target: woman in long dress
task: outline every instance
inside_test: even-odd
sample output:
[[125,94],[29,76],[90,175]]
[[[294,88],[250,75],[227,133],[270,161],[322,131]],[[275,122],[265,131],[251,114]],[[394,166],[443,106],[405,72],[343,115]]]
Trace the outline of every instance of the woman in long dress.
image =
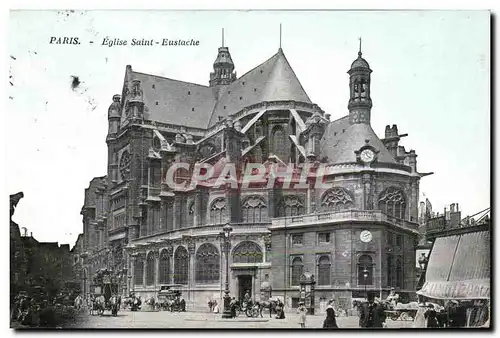
[[425,313],[427,310],[426,304],[425,303],[421,297],[419,297],[419,300],[418,309],[414,319],[412,327],[415,328],[426,328],[426,322]]
[[299,323],[301,327],[301,328],[305,328],[306,321],[307,309],[302,301],[301,303],[300,301],[297,311],[299,314]]

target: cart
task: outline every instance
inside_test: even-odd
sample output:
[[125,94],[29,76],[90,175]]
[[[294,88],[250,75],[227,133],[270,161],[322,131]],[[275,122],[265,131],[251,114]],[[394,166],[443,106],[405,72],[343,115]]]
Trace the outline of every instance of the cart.
[[105,311],[111,311],[112,316],[116,316],[120,308],[121,298],[119,295],[119,287],[111,275],[111,272],[107,270],[100,270],[96,275],[94,279],[94,283],[91,287],[91,292],[94,296],[94,300],[92,310],[97,312],[98,315],[103,315]]
[[183,310],[181,300],[182,292],[176,289],[175,286],[167,286],[169,285],[161,287],[158,293],[158,302],[162,310],[174,312],[179,312]]

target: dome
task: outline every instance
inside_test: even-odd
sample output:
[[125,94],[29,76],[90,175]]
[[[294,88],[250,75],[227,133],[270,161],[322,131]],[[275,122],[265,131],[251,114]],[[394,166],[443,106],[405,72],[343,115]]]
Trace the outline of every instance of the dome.
[[351,68],[351,69],[358,68],[366,68],[370,69],[368,62],[364,59],[362,58],[362,54],[360,53],[358,53],[358,58],[352,63]]

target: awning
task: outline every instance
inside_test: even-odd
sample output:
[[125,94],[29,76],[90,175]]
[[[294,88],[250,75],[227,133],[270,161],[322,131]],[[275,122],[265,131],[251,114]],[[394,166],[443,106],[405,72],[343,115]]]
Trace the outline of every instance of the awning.
[[490,299],[490,231],[482,231],[458,235],[437,238],[431,251],[426,274],[426,281],[423,286],[416,294],[435,299]]

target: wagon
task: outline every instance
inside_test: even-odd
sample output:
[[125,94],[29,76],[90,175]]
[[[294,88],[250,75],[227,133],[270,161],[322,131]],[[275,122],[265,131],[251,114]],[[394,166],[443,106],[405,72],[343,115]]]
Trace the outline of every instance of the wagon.
[[417,309],[394,309],[392,310],[386,310],[385,312],[388,318],[394,321],[400,320],[403,321],[409,321],[407,320],[413,321],[416,315],[417,311]]

